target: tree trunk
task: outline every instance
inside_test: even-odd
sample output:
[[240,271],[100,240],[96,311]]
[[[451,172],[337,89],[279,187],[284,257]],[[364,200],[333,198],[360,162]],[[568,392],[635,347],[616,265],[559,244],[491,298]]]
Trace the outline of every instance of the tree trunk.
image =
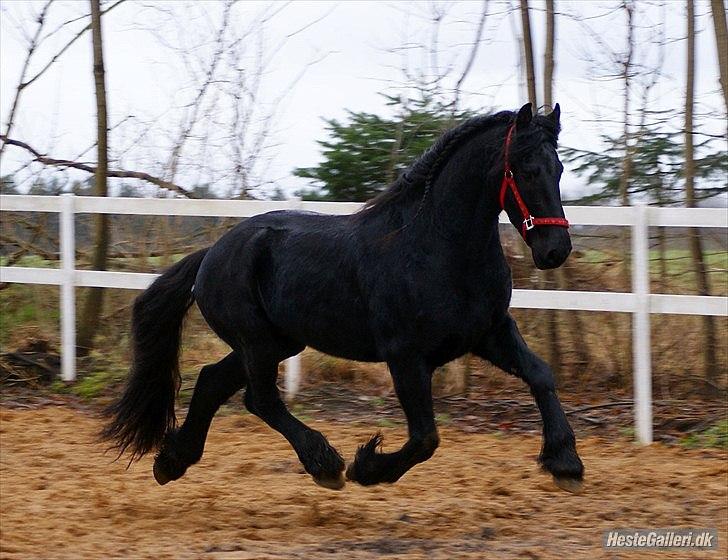
[[535,112],[538,106],[537,101],[533,50],[532,43],[532,38],[530,26],[530,18],[529,13],[528,0],[520,0],[520,9],[522,22],[523,40],[524,56],[526,67],[527,84],[529,100],[532,104],[533,111]]
[[713,21],[719,62],[719,79],[722,89],[726,110],[728,113],[728,27],[727,29],[725,6],[723,0],[711,0],[712,17]]
[[[686,77],[685,112],[685,161],[684,168],[686,203],[688,207],[695,207],[695,170],[693,132],[694,122],[693,115],[694,107],[695,51],[695,13],[693,0],[687,0],[687,54]],[[713,318],[709,316],[703,316],[703,322],[705,339],[704,350],[704,375],[708,388],[715,386],[716,382],[716,341],[715,326]],[[710,291],[707,272],[702,249],[702,242],[698,228],[691,228],[689,234],[690,247],[698,292],[701,295],[709,295]]]
[[[635,47],[634,30],[634,5],[632,0],[624,0],[621,8],[625,11],[627,30],[627,40],[625,56],[622,62],[622,78],[624,91],[623,106],[623,133],[624,151],[619,182],[619,192],[620,204],[624,206],[630,206],[630,196],[629,187],[632,175],[633,157],[633,151],[631,129],[631,83],[633,60]],[[626,228],[621,228],[620,236],[623,256],[622,283],[622,291],[631,291],[631,258],[630,235]],[[627,339],[623,342],[625,350],[625,369],[630,371],[633,360],[633,349],[628,332]]]
[[544,93],[544,103],[546,110],[551,111],[553,108],[553,80],[555,65],[555,13],[554,0],[546,0],[546,40],[544,58],[544,81],[543,85]]
[[[95,93],[97,113],[97,165],[94,178],[94,195],[99,196],[107,196],[108,192],[107,184],[108,154],[107,142],[108,138],[108,128],[105,77],[103,57],[100,0],[90,0],[93,55],[93,70],[95,82]],[[103,288],[92,288],[88,290],[81,317],[78,338],[78,351],[80,355],[85,355],[91,350],[103,308],[104,292]],[[104,214],[94,214],[94,249],[92,259],[92,269],[97,270],[106,270],[109,241],[108,217]]]
[[620,201],[623,206],[628,206],[630,203],[629,185],[632,172],[632,162],[633,156],[631,143],[630,94],[631,84],[632,62],[634,51],[634,7],[631,1],[627,0],[622,4],[627,18],[627,49],[624,60],[622,64],[622,78],[624,90],[623,107],[623,131],[624,153],[619,184],[619,191]]
[[[544,52],[544,64],[543,97],[546,110],[553,110],[553,87],[555,40],[555,17],[554,0],[546,0],[546,40]],[[559,376],[562,363],[562,358],[559,327],[559,312],[555,310],[546,310],[547,335],[549,340],[549,361],[556,375]],[[547,289],[557,289],[560,283],[555,270],[546,270],[545,275]]]
[[[566,323],[570,325],[570,334],[572,339],[572,343],[571,347],[576,354],[576,362],[580,370],[576,372],[574,377],[578,380],[583,378],[583,369],[588,367],[591,360],[590,349],[587,337],[588,329],[582,317],[582,313],[578,311],[565,312],[569,319]],[[581,286],[573,279],[572,272],[570,265],[566,265],[561,268],[562,273],[563,287],[568,290],[581,289]]]

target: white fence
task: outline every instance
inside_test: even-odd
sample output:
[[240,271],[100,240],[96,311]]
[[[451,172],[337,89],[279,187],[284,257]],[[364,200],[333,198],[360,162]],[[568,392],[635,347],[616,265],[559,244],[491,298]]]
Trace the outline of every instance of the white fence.
[[[566,216],[572,225],[630,226],[632,233],[632,293],[537,290],[514,290],[511,306],[521,308],[624,312],[633,313],[635,431],[638,441],[645,444],[651,443],[652,435],[650,313],[728,316],[728,297],[649,294],[649,226],[721,228],[728,228],[728,211],[720,209],[659,208],[642,206],[626,207],[572,207],[565,207]],[[0,211],[60,212],[60,269],[17,267],[0,267],[0,282],[60,285],[61,291],[62,379],[69,381],[75,380],[75,286],[93,287],[145,289],[158,275],[139,273],[75,270],[75,250],[74,215],[80,213],[102,213],[109,214],[226,217],[246,217],[273,210],[296,208],[334,214],[349,214],[360,208],[360,204],[352,203],[286,201],[252,201],[78,197],[68,194],[59,197],[0,195]],[[296,393],[300,372],[299,356],[286,362],[285,388],[289,396]],[[502,214],[501,222],[508,223]]]

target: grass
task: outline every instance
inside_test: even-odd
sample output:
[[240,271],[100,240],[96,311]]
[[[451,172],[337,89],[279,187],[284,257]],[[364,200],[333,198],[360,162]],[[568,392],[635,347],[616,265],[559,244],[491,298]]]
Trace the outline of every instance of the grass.
[[54,381],[51,385],[51,391],[63,394],[71,394],[82,398],[87,401],[91,401],[100,397],[112,386],[122,381],[126,375],[126,370],[101,370],[86,375],[71,384],[58,380]]
[[628,427],[623,427],[619,428],[619,434],[623,437],[634,440],[635,436],[635,431],[634,427],[630,426],[626,426]]
[[27,331],[36,331],[45,335],[50,332],[58,332],[60,312],[58,302],[58,289],[53,287],[18,284],[12,284],[0,292],[0,345],[4,349],[33,337],[35,333]]
[[291,412],[296,418],[302,422],[306,423],[311,421],[312,419],[309,413],[303,405],[299,403],[293,405]]
[[[668,279],[669,287],[672,292],[681,292],[690,293],[695,291],[696,285],[692,262],[692,253],[687,249],[666,249],[665,254],[665,268]],[[716,295],[725,295],[728,288],[728,251],[722,250],[708,250],[703,253],[706,266],[710,272],[710,281]],[[625,262],[620,255],[616,255],[612,252],[596,249],[585,249],[580,251],[579,263],[588,264],[597,266],[601,263],[610,262],[621,265]],[[650,272],[652,281],[659,281],[661,266],[659,251],[652,249],[650,253]]]
[[689,435],[681,439],[680,444],[688,449],[703,448],[715,448],[728,450],[728,420],[723,420],[701,432],[697,432]]
[[[59,261],[55,260],[48,260],[36,255],[26,255],[19,258],[12,266],[17,266],[39,268],[60,268]],[[8,256],[0,256],[0,266],[6,266],[8,262]]]

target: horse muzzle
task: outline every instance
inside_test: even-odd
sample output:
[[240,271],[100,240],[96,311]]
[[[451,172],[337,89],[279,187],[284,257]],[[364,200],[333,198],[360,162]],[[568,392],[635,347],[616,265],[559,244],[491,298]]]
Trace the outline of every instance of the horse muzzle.
[[566,261],[572,249],[572,247],[568,230],[561,227],[548,227],[537,228],[528,232],[532,237],[529,244],[531,248],[533,260],[537,268],[543,270],[556,268],[562,265]]

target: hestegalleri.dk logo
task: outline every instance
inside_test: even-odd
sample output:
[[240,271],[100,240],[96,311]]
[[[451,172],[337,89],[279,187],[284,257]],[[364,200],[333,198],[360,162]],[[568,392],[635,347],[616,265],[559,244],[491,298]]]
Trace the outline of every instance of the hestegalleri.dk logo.
[[652,548],[665,549],[669,548],[712,549],[718,549],[718,538],[717,529],[695,528],[649,529],[641,529],[619,528],[621,529],[605,530],[603,538],[603,547],[608,548]]

